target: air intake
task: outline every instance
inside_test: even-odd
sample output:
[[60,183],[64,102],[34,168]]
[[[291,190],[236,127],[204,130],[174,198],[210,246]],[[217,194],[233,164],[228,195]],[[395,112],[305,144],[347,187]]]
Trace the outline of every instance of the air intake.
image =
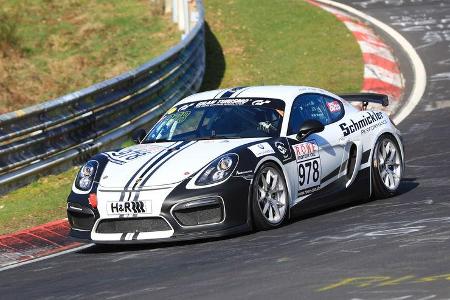
[[168,223],[162,218],[156,217],[150,218],[135,218],[113,219],[109,219],[101,220],[98,225],[96,231],[98,233],[108,234],[109,233],[124,233],[147,232],[166,231],[171,229]]

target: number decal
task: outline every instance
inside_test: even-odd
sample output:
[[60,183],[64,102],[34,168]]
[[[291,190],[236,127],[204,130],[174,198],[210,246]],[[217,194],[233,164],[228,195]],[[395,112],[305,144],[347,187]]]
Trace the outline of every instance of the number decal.
[[313,179],[316,183],[319,180],[320,176],[319,165],[319,161],[315,160],[313,162]]
[[303,196],[311,193],[320,189],[321,179],[321,162],[319,152],[319,148],[316,142],[313,140],[298,144],[292,146],[296,154],[298,167],[299,185],[299,196]]
[[300,164],[299,167],[299,180],[300,186],[303,186],[305,182],[305,168],[303,164]]
[[320,185],[320,158],[316,158],[306,161],[300,162],[299,165],[299,178],[300,190],[302,190],[306,189]]

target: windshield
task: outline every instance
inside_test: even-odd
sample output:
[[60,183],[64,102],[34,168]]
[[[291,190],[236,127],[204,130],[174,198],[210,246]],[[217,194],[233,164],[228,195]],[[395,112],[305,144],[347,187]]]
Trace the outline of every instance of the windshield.
[[279,136],[281,128],[284,111],[284,104],[283,100],[273,99],[238,98],[236,99],[219,99],[200,101],[172,107],[151,130],[144,141],[148,143],[154,142],[175,141],[222,138],[228,138],[272,137]]

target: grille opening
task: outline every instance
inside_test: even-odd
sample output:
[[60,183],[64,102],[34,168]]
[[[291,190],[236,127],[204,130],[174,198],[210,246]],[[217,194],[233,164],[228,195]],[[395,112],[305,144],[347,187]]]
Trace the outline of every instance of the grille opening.
[[82,230],[92,230],[93,227],[95,222],[95,217],[93,213],[91,214],[93,215],[83,213],[79,213],[71,211],[68,211],[68,221],[72,228]]
[[205,225],[204,224],[218,223],[222,221],[224,216],[223,209],[222,205],[217,203],[218,204],[213,204],[205,206],[176,210],[173,212],[174,216],[178,221],[181,225],[186,226]]
[[171,230],[171,228],[167,222],[163,218],[153,217],[151,218],[138,218],[116,219],[109,219],[101,220],[98,225],[96,231],[98,233],[124,233],[147,232],[164,231]]

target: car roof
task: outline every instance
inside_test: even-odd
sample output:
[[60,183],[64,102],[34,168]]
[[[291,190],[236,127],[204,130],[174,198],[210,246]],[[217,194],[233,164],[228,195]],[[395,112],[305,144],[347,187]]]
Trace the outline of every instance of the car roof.
[[177,103],[177,105],[187,103],[205,100],[218,99],[225,97],[221,95],[227,94],[231,98],[235,98],[237,94],[237,98],[269,98],[280,99],[286,102],[286,105],[292,105],[292,103],[298,95],[308,93],[320,93],[342,100],[340,97],[325,90],[319,88],[304,86],[290,86],[279,85],[275,86],[259,86],[239,87],[224,89],[220,89],[198,93],[187,97]]

